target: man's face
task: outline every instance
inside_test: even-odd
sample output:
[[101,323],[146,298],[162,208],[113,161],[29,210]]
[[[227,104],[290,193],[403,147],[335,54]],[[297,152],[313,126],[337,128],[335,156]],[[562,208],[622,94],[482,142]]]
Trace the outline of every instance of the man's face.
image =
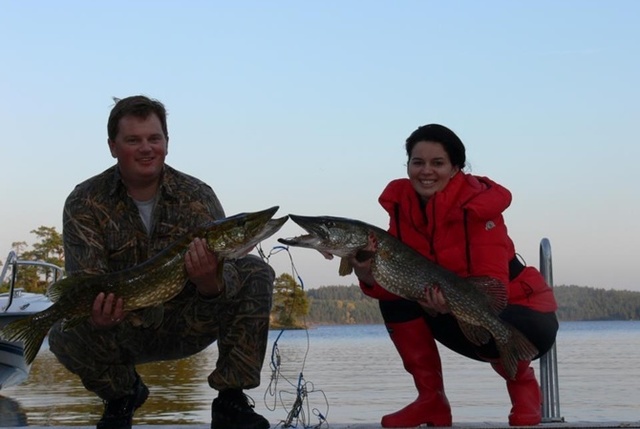
[[145,185],[158,179],[161,175],[168,150],[168,142],[162,130],[161,122],[154,113],[145,118],[134,116],[126,116],[119,120],[118,132],[114,140],[108,140],[109,147],[113,157],[117,159],[121,174],[127,186]]

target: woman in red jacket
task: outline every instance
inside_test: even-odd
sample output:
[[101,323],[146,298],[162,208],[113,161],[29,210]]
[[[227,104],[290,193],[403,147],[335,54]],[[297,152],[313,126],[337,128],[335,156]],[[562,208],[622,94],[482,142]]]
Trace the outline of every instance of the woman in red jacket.
[[[558,325],[555,313],[557,306],[552,290],[536,268],[526,266],[519,260],[501,214],[511,203],[511,195],[508,190],[487,178],[470,175],[463,171],[466,161],[464,145],[455,133],[442,125],[430,124],[418,128],[406,140],[408,178],[390,181],[378,200],[390,217],[389,232],[431,260],[463,277],[488,276],[502,280],[507,289],[508,305],[500,315],[501,319],[518,329],[538,348],[540,356],[550,349],[555,341]],[[421,425],[452,426],[451,410],[444,391],[440,358],[435,340],[458,353],[473,359],[489,362],[495,371],[505,379],[512,406],[508,421],[511,426],[538,425],[541,420],[541,395],[539,385],[529,361],[520,361],[515,379],[509,378],[497,360],[498,354],[494,341],[478,347],[466,339],[439,292],[429,293],[421,303],[404,300],[382,289],[372,277],[369,261],[359,262],[354,258],[352,262],[364,293],[379,300],[381,312],[391,338],[402,359],[405,368],[413,377],[418,393],[415,401],[399,411],[382,417],[382,428],[411,427]]]

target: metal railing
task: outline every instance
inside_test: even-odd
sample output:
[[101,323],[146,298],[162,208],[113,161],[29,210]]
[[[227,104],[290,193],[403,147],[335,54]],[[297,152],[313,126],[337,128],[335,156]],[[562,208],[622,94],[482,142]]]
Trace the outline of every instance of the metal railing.
[[[560,413],[559,386],[558,379],[558,370],[556,345],[555,342],[551,349],[540,358],[540,381],[543,399],[542,410],[542,423],[565,422]],[[550,242],[547,238],[543,238],[540,243],[540,271],[544,277],[549,286],[553,287],[552,262],[551,247]]]
[[0,311],[7,312],[11,306],[16,291],[15,287],[19,266],[33,266],[51,269],[53,273],[53,282],[55,282],[64,276],[64,269],[57,265],[48,262],[27,260],[18,259],[17,255],[14,251],[10,251],[0,274],[0,285],[3,285],[8,270],[11,269],[11,279],[9,282],[9,288],[7,293],[8,297],[6,305],[4,308],[0,308]]

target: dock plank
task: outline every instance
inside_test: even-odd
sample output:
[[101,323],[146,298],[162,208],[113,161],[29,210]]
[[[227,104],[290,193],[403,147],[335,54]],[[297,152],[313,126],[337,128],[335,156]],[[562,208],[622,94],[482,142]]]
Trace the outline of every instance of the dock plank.
[[[624,421],[596,422],[583,421],[575,422],[563,422],[543,423],[535,427],[539,429],[605,429],[612,428],[635,429],[640,429],[640,420],[628,422]],[[508,424],[496,422],[466,423],[462,422],[453,422],[453,428],[458,429],[509,429]],[[354,423],[352,424],[325,424],[316,429],[381,429],[380,423]],[[197,424],[193,425],[134,425],[133,429],[208,429],[211,427],[207,424]],[[25,426],[29,429],[95,429],[95,426]],[[273,424],[270,429],[285,429],[281,424]],[[308,427],[315,429],[316,425]],[[298,425],[297,428],[302,429],[302,426]]]

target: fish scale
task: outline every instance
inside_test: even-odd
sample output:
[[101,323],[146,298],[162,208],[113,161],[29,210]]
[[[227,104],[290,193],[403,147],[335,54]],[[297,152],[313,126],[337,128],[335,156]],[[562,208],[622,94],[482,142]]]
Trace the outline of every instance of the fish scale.
[[60,319],[65,319],[65,327],[69,328],[84,321],[89,317],[94,300],[99,293],[113,293],[116,297],[123,298],[124,310],[128,311],[160,305],[176,296],[185,286],[187,279],[184,258],[190,243],[197,237],[205,238],[209,249],[216,253],[221,264],[224,260],[241,257],[263,240],[278,231],[288,218],[287,216],[276,219],[271,219],[279,207],[275,206],[258,212],[242,213],[216,221],[208,222],[188,233],[150,259],[141,264],[125,270],[99,275],[82,275],[66,277],[51,285],[49,289],[49,297],[54,303],[45,310],[8,324],[0,330],[0,337],[9,341],[24,341],[25,362],[31,363],[39,350],[46,335],[53,324]]
[[[352,270],[349,260],[354,257],[358,258],[362,255],[370,257],[372,274],[375,280],[381,287],[398,296],[413,301],[424,301],[426,289],[432,288],[440,291],[451,313],[456,319],[462,331],[471,342],[477,345],[487,344],[493,337],[500,356],[500,360],[509,376],[514,378],[519,360],[530,360],[538,354],[537,348],[518,330],[500,319],[498,315],[507,305],[506,287],[498,280],[487,277],[473,278],[463,278],[429,260],[415,250],[382,229],[358,220],[331,216],[302,216],[290,214],[290,218],[307,232],[307,234],[290,238],[281,238],[277,241],[287,245],[314,249],[343,258],[339,270],[340,275],[350,274]],[[372,240],[376,249],[368,250]]]

